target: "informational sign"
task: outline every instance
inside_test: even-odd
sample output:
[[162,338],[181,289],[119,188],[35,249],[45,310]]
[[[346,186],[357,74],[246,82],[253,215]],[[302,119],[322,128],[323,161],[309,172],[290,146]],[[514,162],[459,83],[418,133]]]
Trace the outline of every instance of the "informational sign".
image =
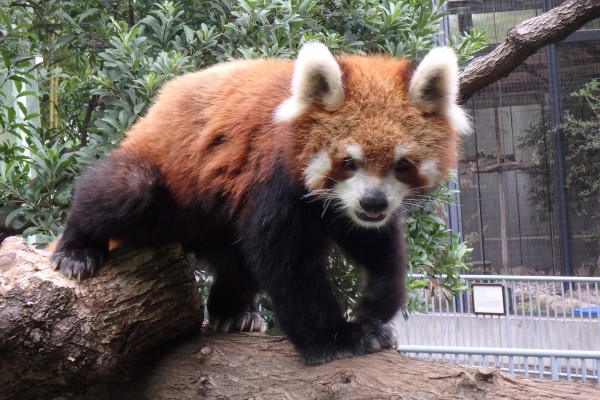
[[500,284],[488,284],[480,283],[480,284],[471,284],[472,291],[473,309],[474,314],[500,315],[504,315],[506,312],[505,308],[504,285]]

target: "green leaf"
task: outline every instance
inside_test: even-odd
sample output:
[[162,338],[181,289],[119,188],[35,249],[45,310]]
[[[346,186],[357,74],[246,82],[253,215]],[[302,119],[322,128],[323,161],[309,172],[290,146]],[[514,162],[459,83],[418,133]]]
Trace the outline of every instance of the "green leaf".
[[5,218],[5,219],[4,223],[6,227],[8,227],[16,229],[16,226],[13,225],[13,221],[16,223],[15,219],[21,215],[23,211],[20,207],[19,207],[10,212]]
[[72,17],[63,10],[61,9],[59,9],[55,11],[55,15],[60,18],[60,19],[65,20],[75,26],[78,26],[78,24],[74,21]]
[[97,8],[91,8],[84,11],[80,14],[77,17],[80,23],[84,20],[90,16],[97,14],[100,10]]

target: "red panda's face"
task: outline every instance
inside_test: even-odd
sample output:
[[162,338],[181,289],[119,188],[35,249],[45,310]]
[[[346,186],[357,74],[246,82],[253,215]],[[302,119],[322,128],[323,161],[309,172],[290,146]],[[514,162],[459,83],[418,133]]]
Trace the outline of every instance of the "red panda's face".
[[343,211],[358,225],[366,227],[376,227],[383,226],[395,212],[401,208],[406,197],[420,193],[438,183],[442,176],[435,158],[420,159],[411,157],[408,147],[399,142],[393,149],[393,155],[382,163],[373,161],[360,144],[355,142],[343,146],[332,155],[323,150],[311,158],[304,170],[304,180],[310,195],[326,199],[329,203],[327,205]]
[[297,150],[296,159],[309,196],[325,199],[325,207],[331,207],[344,213],[359,226],[373,228],[383,227],[403,205],[406,198],[432,187],[444,180],[455,163],[458,133],[468,131],[470,125],[466,115],[455,103],[457,88],[457,75],[456,57],[451,50],[443,48],[432,51],[415,70],[409,61],[374,56],[368,57],[350,56],[335,60],[323,45],[311,43],[303,48],[296,63],[292,87],[292,96],[276,110],[275,121],[290,122]]

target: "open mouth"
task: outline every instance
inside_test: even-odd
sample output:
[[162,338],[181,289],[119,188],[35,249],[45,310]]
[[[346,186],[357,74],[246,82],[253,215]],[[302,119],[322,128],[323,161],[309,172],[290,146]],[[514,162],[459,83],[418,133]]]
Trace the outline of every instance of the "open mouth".
[[356,211],[356,214],[358,218],[364,221],[369,222],[379,222],[386,218],[386,214],[383,212],[366,212]]

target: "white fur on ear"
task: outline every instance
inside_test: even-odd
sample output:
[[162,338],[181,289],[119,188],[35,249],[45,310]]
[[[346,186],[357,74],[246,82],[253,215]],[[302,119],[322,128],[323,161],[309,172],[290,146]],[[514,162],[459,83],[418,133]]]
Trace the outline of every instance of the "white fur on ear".
[[338,108],[342,104],[344,95],[341,70],[335,59],[326,46],[318,42],[310,42],[303,45],[295,62],[291,91],[291,97],[281,104],[275,111],[275,121],[281,122],[294,120],[306,112],[313,103],[318,102],[330,110]]
[[430,51],[420,63],[412,76],[409,87],[409,99],[413,104],[427,112],[443,114],[454,129],[463,135],[471,132],[471,122],[464,110],[456,104],[458,89],[458,60],[454,51],[447,47],[440,47]]

